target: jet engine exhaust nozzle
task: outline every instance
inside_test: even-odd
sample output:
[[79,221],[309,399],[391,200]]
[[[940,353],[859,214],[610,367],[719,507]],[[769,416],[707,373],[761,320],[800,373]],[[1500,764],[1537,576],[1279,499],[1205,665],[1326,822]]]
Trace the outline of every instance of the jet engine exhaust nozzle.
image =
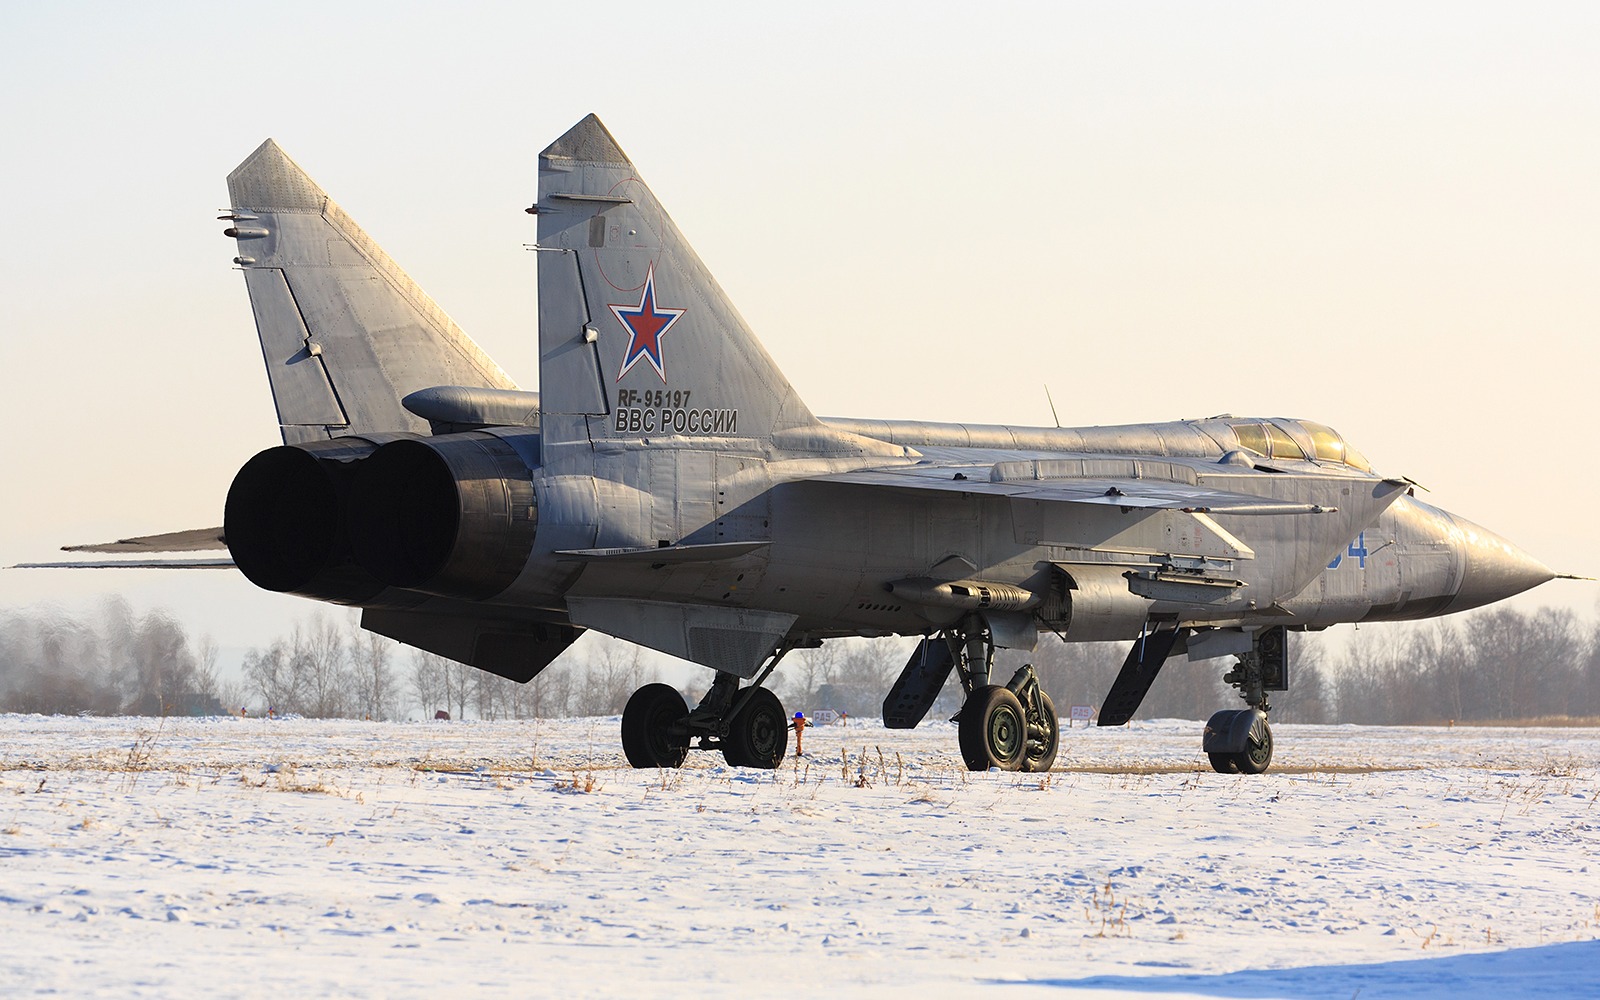
[[380,593],[383,584],[350,561],[349,541],[344,530],[343,505],[351,461],[371,452],[375,446],[356,438],[336,442],[271,448],[255,455],[237,473],[227,494],[223,530],[236,565],[251,582],[266,590],[296,594],[337,603],[359,604]]
[[351,485],[346,521],[355,561],[389,586],[464,599],[482,600],[503,592],[518,578],[533,548],[537,524],[537,506],[529,467],[512,446],[492,434],[472,432],[425,440],[398,440],[384,445],[358,466]]

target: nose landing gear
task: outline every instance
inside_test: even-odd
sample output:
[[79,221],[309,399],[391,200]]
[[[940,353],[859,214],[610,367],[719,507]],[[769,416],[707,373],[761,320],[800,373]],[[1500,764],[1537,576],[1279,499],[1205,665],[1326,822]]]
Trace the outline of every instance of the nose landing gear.
[[1263,774],[1270,766],[1273,755],[1273,739],[1268,720],[1269,707],[1268,692],[1288,690],[1287,632],[1281,625],[1257,633],[1249,652],[1238,654],[1236,664],[1222,679],[1237,688],[1249,709],[1218,711],[1207,721],[1202,745],[1214,770],[1220,773]]

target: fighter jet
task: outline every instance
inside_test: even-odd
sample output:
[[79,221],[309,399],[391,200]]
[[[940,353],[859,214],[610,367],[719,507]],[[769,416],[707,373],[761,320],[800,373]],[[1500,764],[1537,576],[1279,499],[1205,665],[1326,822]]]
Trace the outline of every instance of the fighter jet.
[[1410,481],[1382,475],[1332,428],[1308,420],[1227,416],[1124,426],[1046,428],[817,417],[783,375],[605,127],[591,114],[540,153],[537,217],[539,392],[521,391],[271,139],[228,176],[232,207],[222,215],[250,296],[284,443],[246,461],[229,489],[222,527],[79,548],[97,552],[227,549],[229,559],[197,559],[177,565],[233,565],[260,588],[360,608],[363,628],[519,682],[530,682],[588,628],[682,658],[713,671],[707,694],[693,707],[671,686],[650,683],[632,695],[621,720],[621,745],[633,767],[680,767],[691,749],[720,751],[731,765],[774,769],[787,754],[787,715],[766,683],[788,653],[843,637],[917,636],[916,649],[883,703],[887,727],[916,727],[954,672],[965,695],[957,735],[968,768],[1048,771],[1058,754],[1058,714],[1029,666],[1002,684],[991,672],[996,648],[1031,650],[1043,632],[1071,641],[1127,641],[1127,659],[1099,714],[1100,726],[1126,723],[1169,658],[1224,659],[1245,707],[1218,711],[1205,726],[1201,749],[1218,772],[1264,773],[1273,757],[1269,696],[1289,685],[1289,634],[1345,623],[1423,619],[1486,605],[1552,580],[1551,570],[1494,533],[1419,499]]

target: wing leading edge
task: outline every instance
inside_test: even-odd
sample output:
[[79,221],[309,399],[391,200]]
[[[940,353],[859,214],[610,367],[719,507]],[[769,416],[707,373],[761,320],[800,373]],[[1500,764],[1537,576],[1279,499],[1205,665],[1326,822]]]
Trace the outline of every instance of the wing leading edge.
[[[228,551],[221,526],[121,539],[111,542],[61,547],[66,552],[125,556],[214,551]],[[236,566],[231,557],[112,559],[19,564],[10,568],[23,569],[230,569]]]
[[1195,513],[1216,513],[1238,515],[1282,515],[1335,513],[1339,508],[1226,491],[1185,482],[1101,476],[1069,479],[1025,479],[1008,477],[1004,466],[1036,463],[1003,463],[993,466],[917,466],[900,469],[855,471],[819,477],[815,480],[891,489],[929,490],[1128,509],[1164,509]]

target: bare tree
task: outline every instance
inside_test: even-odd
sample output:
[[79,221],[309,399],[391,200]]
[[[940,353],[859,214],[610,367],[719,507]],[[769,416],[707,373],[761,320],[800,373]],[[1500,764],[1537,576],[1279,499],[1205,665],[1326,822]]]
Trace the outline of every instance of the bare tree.
[[634,691],[656,675],[650,670],[648,679],[641,660],[639,647],[616,640],[608,640],[594,644],[586,661],[575,666],[577,676],[568,709],[573,714],[581,716],[603,716],[620,714]]
[[810,711],[829,710],[870,717],[881,713],[883,700],[915,647],[911,643],[877,639],[835,639],[825,641],[820,647],[798,651],[785,660],[775,675],[779,695],[795,707]]
[[350,682],[347,651],[344,636],[338,624],[324,614],[318,613],[312,617],[309,627],[296,626],[291,636],[291,648],[295,664],[304,678],[303,703],[298,709],[302,714],[322,718],[348,715],[350,710]]
[[293,661],[288,644],[283,639],[277,639],[265,650],[252,649],[246,653],[243,663],[243,673],[261,697],[267,710],[280,712],[297,711],[302,701],[299,678],[293,668]]
[[574,714],[571,707],[574,701],[575,677],[578,668],[573,660],[567,659],[549,666],[532,681],[532,702],[531,713],[533,717],[552,718]]
[[396,645],[394,641],[378,634],[360,629],[352,620],[346,642],[346,648],[349,654],[350,702],[356,714],[369,719],[388,719],[397,712],[399,694],[390,663],[391,655]]
[[469,666],[459,662],[440,657],[438,662],[444,685],[443,690],[447,704],[452,710],[452,719],[465,719],[468,705],[472,702],[476,676],[479,672]]
[[105,640],[101,632],[84,622],[48,608],[36,614],[6,613],[0,617],[0,708],[11,711],[63,714],[86,711],[98,714],[113,714],[119,710],[122,701],[116,680],[107,665]]
[[413,693],[421,709],[424,718],[432,718],[435,712],[448,706],[449,701],[445,686],[445,664],[450,662],[437,655],[420,649],[413,649],[411,656],[411,673],[410,680]]

